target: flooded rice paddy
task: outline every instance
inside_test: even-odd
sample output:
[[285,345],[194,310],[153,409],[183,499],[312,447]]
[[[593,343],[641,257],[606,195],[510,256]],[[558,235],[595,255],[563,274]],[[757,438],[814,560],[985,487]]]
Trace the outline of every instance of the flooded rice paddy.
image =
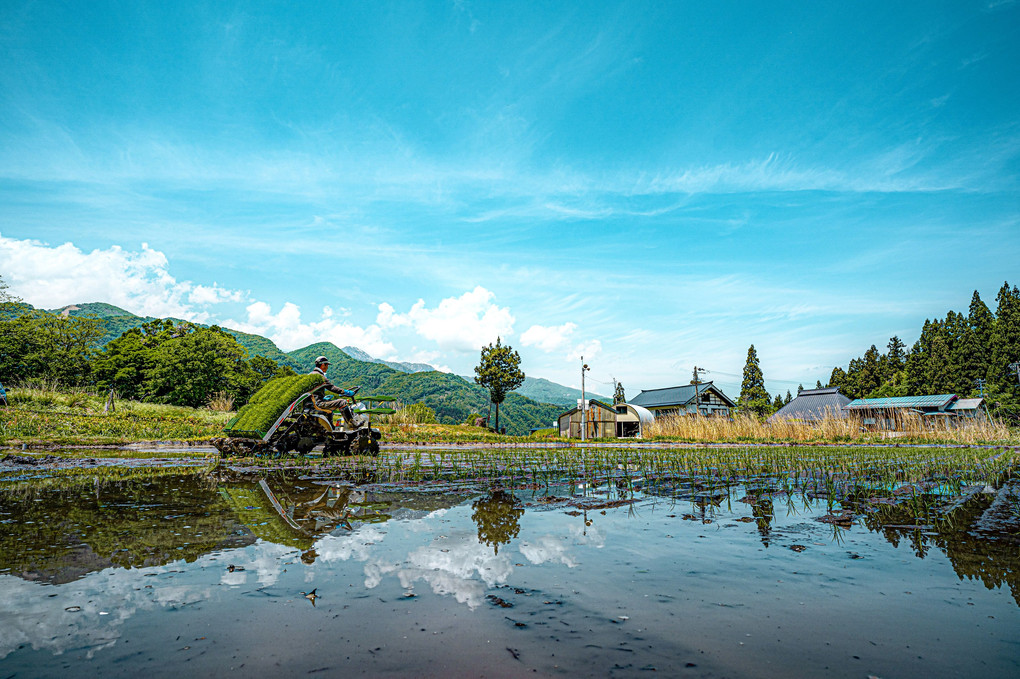
[[376,459],[293,466],[292,461],[216,461],[199,457],[110,459],[106,450],[72,457],[12,456],[0,465],[0,677],[115,676],[528,676],[833,677],[1020,677],[1020,484],[1015,451],[881,450],[851,452],[801,448],[784,451],[391,451]]

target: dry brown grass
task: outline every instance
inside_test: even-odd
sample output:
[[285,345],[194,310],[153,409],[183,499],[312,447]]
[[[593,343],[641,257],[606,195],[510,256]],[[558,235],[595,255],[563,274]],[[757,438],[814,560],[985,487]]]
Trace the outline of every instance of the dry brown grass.
[[208,406],[209,409],[217,412],[229,412],[233,410],[234,402],[234,397],[224,391],[220,391],[213,394],[209,401]]
[[1016,442],[1019,437],[1000,421],[989,420],[953,425],[945,418],[934,419],[922,417],[914,412],[897,416],[894,431],[868,430],[859,416],[855,415],[845,418],[827,416],[818,422],[806,423],[784,420],[768,423],[748,414],[741,414],[732,419],[675,415],[657,419],[645,429],[646,438],[707,442],[738,442],[742,441],[779,442],[873,442],[897,439],[913,443],[944,443],[973,444],[995,442]]

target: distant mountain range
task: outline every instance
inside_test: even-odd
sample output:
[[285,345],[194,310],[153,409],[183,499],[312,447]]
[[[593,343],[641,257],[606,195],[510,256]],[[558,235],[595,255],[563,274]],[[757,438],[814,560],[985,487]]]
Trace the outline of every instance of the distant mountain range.
[[[347,386],[362,385],[361,395],[390,395],[405,403],[421,402],[434,409],[442,423],[463,423],[473,414],[490,415],[488,392],[470,379],[438,371],[428,364],[384,361],[373,357],[356,347],[347,346],[342,349],[329,342],[321,342],[289,352],[283,352],[269,338],[225,328],[252,355],[260,355],[300,372],[310,371],[316,356],[325,355],[330,361],[330,377],[335,383]],[[500,408],[500,425],[512,434],[527,434],[531,429],[552,426],[565,407],[573,407],[581,392],[544,379],[527,377],[521,388],[509,394]],[[157,318],[138,316],[118,307],[104,303],[80,303],[49,311],[54,314],[76,316],[92,316],[103,320],[105,334],[100,342],[104,345],[132,328],[138,327]],[[605,398],[592,394],[587,394],[591,398]],[[490,425],[495,425],[494,417],[490,417]]]
[[351,346],[346,346],[341,350],[352,358],[366,362],[383,364],[402,372],[409,373],[434,371],[437,369],[428,364],[411,362],[399,362],[387,361],[372,357],[361,349]]
[[[581,391],[555,383],[546,379],[526,376],[523,385],[513,391],[523,396],[540,402],[573,407],[581,397]],[[357,347],[346,346],[341,350],[352,358],[366,362],[382,364],[404,373],[428,372],[437,370],[433,366],[423,363],[387,361],[373,357]],[[607,401],[613,400],[587,390],[585,398]],[[473,382],[473,376],[462,376],[467,382]]]

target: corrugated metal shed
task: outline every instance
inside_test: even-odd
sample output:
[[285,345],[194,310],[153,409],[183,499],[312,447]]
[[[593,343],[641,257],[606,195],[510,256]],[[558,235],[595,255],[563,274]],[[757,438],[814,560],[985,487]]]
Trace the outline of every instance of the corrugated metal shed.
[[824,389],[802,390],[796,397],[770,417],[768,421],[783,420],[797,420],[809,422],[820,421],[827,415],[831,418],[844,418],[848,415],[842,408],[851,402],[849,398],[839,392],[838,388],[822,388]]
[[900,409],[904,408],[945,410],[950,403],[958,398],[955,394],[896,397],[865,399],[857,399],[844,406],[846,409],[857,410]]

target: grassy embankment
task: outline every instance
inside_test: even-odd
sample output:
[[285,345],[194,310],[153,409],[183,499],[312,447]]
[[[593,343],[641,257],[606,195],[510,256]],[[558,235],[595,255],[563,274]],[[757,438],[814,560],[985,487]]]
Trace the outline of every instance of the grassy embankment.
[[144,441],[204,441],[219,434],[232,413],[211,410],[143,403],[116,399],[113,412],[103,413],[106,397],[85,390],[56,388],[50,385],[34,385],[7,389],[9,407],[0,409],[0,444],[113,445]]
[[[200,442],[222,434],[222,427],[235,413],[208,408],[198,409],[116,400],[114,412],[104,413],[105,397],[85,390],[56,389],[51,385],[32,385],[8,389],[9,408],[0,408],[0,445],[27,443],[33,445],[113,445],[144,441],[173,441]],[[802,444],[829,443],[852,444],[886,443],[947,445],[1020,444],[1020,434],[997,422],[985,422],[957,429],[919,417],[903,419],[896,433],[864,431],[857,419],[829,419],[813,426],[788,423],[766,424],[747,415],[730,419],[674,417],[656,421],[646,431],[646,440],[657,442],[700,443],[793,443]],[[555,436],[555,430],[544,430],[531,437],[500,436],[487,430],[465,425],[418,424],[408,422],[387,424],[374,422],[383,432],[383,442],[400,444],[485,443],[509,445],[524,443],[568,441]],[[631,442],[617,439],[593,439],[594,442],[612,443]]]

